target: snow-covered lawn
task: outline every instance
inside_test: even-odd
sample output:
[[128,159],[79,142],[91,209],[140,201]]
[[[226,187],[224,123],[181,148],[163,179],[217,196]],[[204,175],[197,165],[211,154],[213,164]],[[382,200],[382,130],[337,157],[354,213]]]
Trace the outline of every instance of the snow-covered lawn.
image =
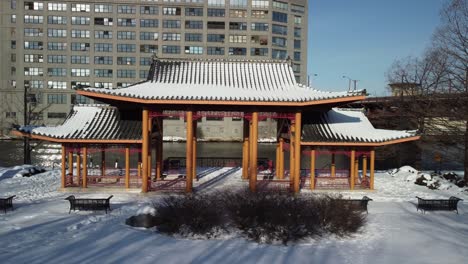
[[[157,201],[162,195],[118,192],[113,192],[114,197],[111,201],[112,212],[107,215],[103,212],[73,212],[68,215],[69,203],[63,199],[71,194],[58,191],[60,180],[59,171],[51,171],[30,177],[6,177],[1,181],[3,174],[12,174],[17,168],[0,168],[0,198],[14,194],[18,196],[14,201],[15,211],[0,212],[0,263],[269,263],[439,263],[465,263],[468,258],[468,192],[453,185],[441,190],[433,191],[405,180],[414,176],[412,172],[400,171],[393,175],[383,172],[376,174],[376,190],[371,192],[351,191],[341,192],[344,197],[361,198],[364,194],[375,200],[369,204],[368,223],[360,234],[347,238],[331,237],[319,240],[313,240],[287,246],[258,244],[235,237],[211,240],[178,239],[159,234],[151,230],[133,228],[125,225],[125,219],[145,210],[153,201]],[[423,215],[415,211],[416,196],[431,198],[447,198],[453,195],[466,200],[459,205],[459,215],[453,212],[429,212]],[[235,187],[243,184],[240,179],[241,171],[213,184],[209,188]],[[108,197],[109,191],[89,194],[79,193],[76,196]],[[216,177],[215,173],[205,177],[204,182]]]

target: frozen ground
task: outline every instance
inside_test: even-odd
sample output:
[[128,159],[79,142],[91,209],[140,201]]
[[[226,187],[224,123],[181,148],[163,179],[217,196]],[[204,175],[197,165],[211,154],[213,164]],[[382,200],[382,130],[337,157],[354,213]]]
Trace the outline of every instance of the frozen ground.
[[[468,235],[468,191],[450,185],[442,191],[433,191],[406,181],[414,177],[413,172],[401,171],[393,175],[383,172],[376,174],[376,190],[372,192],[342,192],[343,196],[359,198],[366,194],[375,200],[369,204],[368,223],[359,234],[348,238],[329,238],[307,241],[289,246],[256,244],[240,238],[229,238],[213,240],[199,240],[177,239],[156,233],[151,230],[132,228],[124,224],[126,218],[144,210],[161,195],[115,192],[111,201],[113,211],[107,215],[102,212],[74,212],[68,214],[68,202],[63,199],[71,193],[58,192],[59,182],[59,171],[52,171],[26,178],[20,177],[1,177],[14,174],[21,168],[0,168],[0,196],[18,195],[14,201],[15,211],[0,212],[0,263],[269,263],[458,263],[466,263]],[[452,195],[465,199],[464,203],[459,204],[459,215],[453,212],[429,212],[424,215],[415,211],[416,196],[431,198],[448,197]],[[245,184],[240,179],[240,170],[231,175],[210,185],[210,189],[226,187],[230,188]],[[106,191],[101,193],[81,194],[76,196],[107,197],[110,193]],[[228,169],[223,169],[203,178],[203,182],[216,179],[216,175]]]

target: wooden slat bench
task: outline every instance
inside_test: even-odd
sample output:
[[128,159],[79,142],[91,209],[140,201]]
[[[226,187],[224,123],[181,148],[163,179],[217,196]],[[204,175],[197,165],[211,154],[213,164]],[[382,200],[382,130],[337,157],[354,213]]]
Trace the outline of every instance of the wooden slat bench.
[[418,199],[417,210],[417,211],[421,210],[424,214],[426,210],[427,211],[436,210],[441,210],[456,211],[458,215],[458,210],[457,205],[459,201],[464,201],[461,199],[453,196],[448,199],[424,199],[417,196],[415,197]]
[[105,210],[105,211],[107,215],[107,210],[111,211],[110,204],[110,199],[114,196],[112,195],[107,198],[81,198],[77,199],[74,195],[71,195],[64,200],[69,200],[70,204],[70,208],[69,213],[73,210],[90,210],[94,211],[99,210]]
[[7,209],[9,209],[13,210],[13,198],[17,195],[14,195],[7,198],[0,198],[0,210],[2,210],[3,208],[5,215],[7,211]]
[[347,206],[352,207],[358,210],[366,211],[367,214],[368,212],[368,202],[373,200],[365,195],[362,199],[341,199],[337,200],[341,203],[343,203]]

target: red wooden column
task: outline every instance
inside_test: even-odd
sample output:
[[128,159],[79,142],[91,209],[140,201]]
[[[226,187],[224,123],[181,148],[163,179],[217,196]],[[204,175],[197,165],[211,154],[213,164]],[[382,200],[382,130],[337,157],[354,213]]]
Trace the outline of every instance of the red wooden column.
[[289,173],[290,181],[290,185],[294,193],[295,189],[295,162],[294,158],[295,148],[295,128],[296,130],[295,124],[295,120],[290,120],[292,121],[290,127],[290,144],[289,142],[290,148],[290,163],[289,165],[290,169]]
[[193,123],[193,127],[192,150],[192,178],[195,179],[196,179],[197,173],[196,163],[197,153],[197,120],[194,120]]
[[128,145],[126,145],[125,150],[125,187],[128,189],[130,186],[130,146]]
[[335,157],[335,153],[332,153],[331,156],[331,173],[330,171],[331,177],[335,177],[336,175],[336,168]]
[[148,120],[148,133],[149,137],[148,142],[148,180],[151,181],[152,173],[152,147],[153,147],[151,135],[152,133],[152,117],[149,117]]
[[258,148],[258,112],[253,112],[252,114],[251,125],[252,125],[251,136],[250,141],[251,139],[251,147],[252,147],[250,159],[250,168],[249,187],[251,192],[256,192],[257,175],[258,153],[257,146]]
[[61,157],[62,160],[61,165],[61,187],[62,189],[65,188],[66,176],[66,148],[64,144],[62,144],[61,149],[62,152],[60,153],[62,154]]
[[77,185],[80,186],[81,170],[81,154],[79,148],[78,149],[76,159],[77,179]]
[[249,126],[250,126],[250,122],[244,117],[243,126],[243,136],[242,157],[242,179],[247,179],[249,174],[249,156],[250,150],[249,135],[250,131]]
[[187,193],[191,193],[193,188],[193,175],[192,177],[193,169],[192,167],[193,157],[193,113],[192,111],[187,111],[186,114],[186,191]]
[[300,178],[301,170],[300,172],[301,164],[301,112],[296,112],[295,117],[295,128],[294,141],[295,145],[294,148],[294,172],[295,174],[294,179],[295,177],[294,186],[294,193],[298,193],[300,189]]
[[311,157],[310,162],[311,166],[310,179],[310,189],[313,190],[315,189],[315,178],[316,160],[316,153],[315,149],[312,149],[311,152]]
[[352,190],[354,189],[355,181],[354,177],[355,169],[355,149],[351,150],[350,163],[350,189]]
[[82,178],[83,176],[82,186],[83,188],[87,188],[87,184],[88,168],[87,151],[87,145],[84,145],[83,149],[82,147],[83,159],[83,173]]
[[149,116],[149,112],[147,108],[142,109],[142,192],[145,193],[148,191],[148,159],[149,139],[148,126]]
[[157,122],[157,126],[159,131],[156,144],[156,180],[160,180],[162,175],[163,169],[163,119],[162,117],[158,117]]
[[374,190],[374,177],[375,159],[375,151],[373,148],[370,153],[370,189],[373,190]]
[[279,138],[279,160],[278,164],[279,166],[278,170],[279,170],[278,178],[280,179],[284,179],[284,140],[283,138]]

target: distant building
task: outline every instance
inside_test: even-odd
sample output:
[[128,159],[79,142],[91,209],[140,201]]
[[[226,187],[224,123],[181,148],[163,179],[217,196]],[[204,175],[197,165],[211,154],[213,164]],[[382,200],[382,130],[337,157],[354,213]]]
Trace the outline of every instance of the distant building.
[[420,84],[416,83],[391,83],[389,85],[391,92],[392,96],[406,96],[413,95],[411,96],[417,95],[421,95],[422,93],[422,88]]

